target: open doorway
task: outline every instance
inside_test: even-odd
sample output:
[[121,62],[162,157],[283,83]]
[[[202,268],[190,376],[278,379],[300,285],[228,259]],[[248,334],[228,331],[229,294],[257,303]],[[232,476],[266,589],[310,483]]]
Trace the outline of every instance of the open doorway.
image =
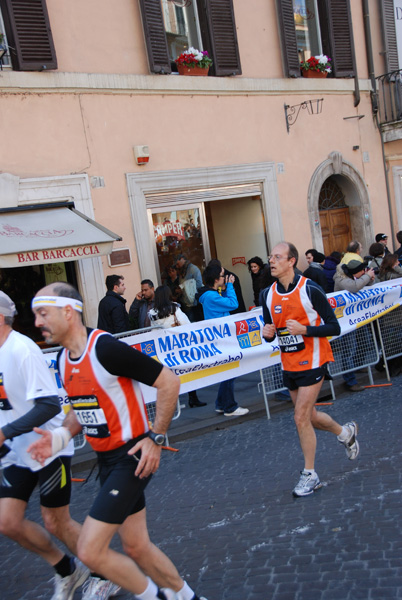
[[260,256],[265,264],[267,260],[268,250],[265,222],[260,196],[253,196],[223,200],[217,200],[205,203],[205,210],[211,257],[219,259],[224,267],[233,272],[239,277],[246,307],[254,305],[253,298],[252,282],[247,265],[247,261],[254,256]]

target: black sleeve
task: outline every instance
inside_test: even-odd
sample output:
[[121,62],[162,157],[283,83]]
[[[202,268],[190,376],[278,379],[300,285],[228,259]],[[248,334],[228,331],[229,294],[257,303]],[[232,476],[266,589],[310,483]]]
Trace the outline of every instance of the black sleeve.
[[324,323],[323,325],[315,326],[307,326],[306,337],[326,337],[339,335],[341,330],[337,319],[332,308],[329,303],[325,294],[319,286],[310,280],[306,284],[308,294],[314,308],[320,316]]
[[61,410],[60,404],[57,396],[49,396],[34,399],[35,405],[32,409],[22,416],[10,423],[2,427],[2,434],[8,439],[27,433],[32,431],[34,427],[39,427],[57,415]]
[[131,347],[127,343],[117,340],[110,335],[101,335],[96,343],[96,354],[99,361],[106,370],[113,375],[118,376],[127,377],[150,386],[152,386],[158,377],[164,366],[155,360]]

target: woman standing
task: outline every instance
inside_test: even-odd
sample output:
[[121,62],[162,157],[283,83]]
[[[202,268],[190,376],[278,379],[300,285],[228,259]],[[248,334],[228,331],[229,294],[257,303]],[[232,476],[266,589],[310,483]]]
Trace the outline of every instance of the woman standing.
[[253,288],[254,300],[255,306],[260,306],[259,299],[259,295],[261,290],[271,285],[276,280],[271,274],[270,267],[268,264],[264,264],[261,258],[256,255],[247,262],[249,271],[251,275]]
[[[148,313],[151,325],[157,325],[166,328],[174,327],[182,325],[190,324],[190,321],[186,314],[182,311],[178,304],[172,301],[172,293],[169,287],[165,285],[161,285],[155,290],[154,301],[154,306]],[[196,391],[195,390],[188,393],[189,398],[188,399],[190,408],[204,406],[207,404],[198,399]]]

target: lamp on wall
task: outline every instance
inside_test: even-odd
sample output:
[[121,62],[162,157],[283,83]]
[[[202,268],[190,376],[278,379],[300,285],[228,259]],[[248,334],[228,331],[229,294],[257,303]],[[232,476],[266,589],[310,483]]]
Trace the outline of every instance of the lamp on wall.
[[308,114],[312,115],[314,114],[318,114],[322,112],[322,105],[324,98],[321,99],[304,101],[299,104],[291,106],[286,104],[284,105],[286,124],[288,134],[291,127],[296,121],[300,113],[301,109],[307,109]]

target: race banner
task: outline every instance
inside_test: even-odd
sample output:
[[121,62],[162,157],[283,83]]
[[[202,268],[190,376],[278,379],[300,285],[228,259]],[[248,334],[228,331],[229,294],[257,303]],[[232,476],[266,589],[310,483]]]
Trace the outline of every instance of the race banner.
[[[145,333],[126,335],[120,339],[169,368],[181,379],[181,393],[192,391],[271,366],[280,362],[280,350],[276,339],[270,344],[262,336],[263,320],[261,307],[248,312],[167,329],[156,328]],[[401,305],[402,301],[402,278],[364,288],[358,293],[343,291],[329,294],[328,299],[339,321],[343,335],[376,319]],[[56,370],[56,353],[47,353],[45,356],[56,377],[61,394],[65,394]],[[153,402],[156,397],[155,389],[142,385],[145,402]]]

